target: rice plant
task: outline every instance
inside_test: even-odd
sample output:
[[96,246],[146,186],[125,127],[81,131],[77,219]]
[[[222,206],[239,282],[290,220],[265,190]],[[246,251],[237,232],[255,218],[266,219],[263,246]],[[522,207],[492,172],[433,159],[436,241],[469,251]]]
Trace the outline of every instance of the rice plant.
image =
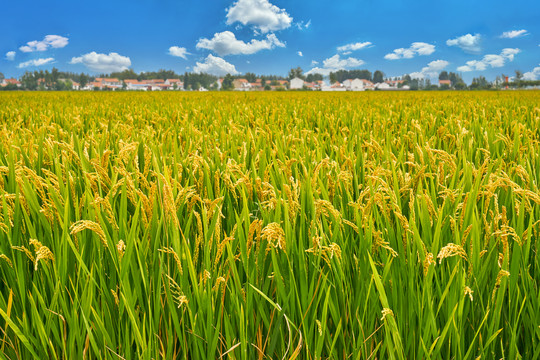
[[516,92],[479,93],[275,93],[269,94],[195,93],[21,93],[0,95],[0,357],[6,359],[457,359],[540,359],[540,262],[537,255],[540,229],[540,93]]

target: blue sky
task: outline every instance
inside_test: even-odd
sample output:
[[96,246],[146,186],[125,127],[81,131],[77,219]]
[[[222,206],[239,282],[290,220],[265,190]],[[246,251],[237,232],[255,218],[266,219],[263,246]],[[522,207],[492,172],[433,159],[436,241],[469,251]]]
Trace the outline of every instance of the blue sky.
[[99,73],[131,68],[138,72],[163,68],[178,71],[205,71],[220,75],[227,72],[286,75],[290,68],[300,66],[306,71],[327,73],[339,69],[380,69],[389,77],[411,74],[416,77],[436,77],[441,70],[460,72],[467,82],[479,75],[492,79],[501,74],[513,75],[515,70],[520,70],[529,78],[540,79],[540,2],[536,0],[429,1],[379,0],[348,1],[250,0],[131,0],[59,1],[16,0],[1,5],[3,17],[0,23],[0,73],[17,77],[29,70],[58,68],[65,71]]

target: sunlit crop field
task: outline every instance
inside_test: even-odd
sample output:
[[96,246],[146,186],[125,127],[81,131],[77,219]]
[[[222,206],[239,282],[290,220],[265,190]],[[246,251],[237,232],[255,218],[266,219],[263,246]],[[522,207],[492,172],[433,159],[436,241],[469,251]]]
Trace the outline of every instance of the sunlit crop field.
[[540,359],[540,261],[537,255],[540,239],[540,92],[526,92],[348,93],[200,93],[35,93],[1,94],[0,105],[0,358],[11,359],[454,359]]

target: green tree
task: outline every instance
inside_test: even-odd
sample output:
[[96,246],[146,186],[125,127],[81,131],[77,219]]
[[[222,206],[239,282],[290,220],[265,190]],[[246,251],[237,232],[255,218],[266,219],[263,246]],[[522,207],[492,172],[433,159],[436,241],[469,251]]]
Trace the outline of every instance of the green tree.
[[33,74],[30,72],[24,72],[26,73],[22,76],[21,81],[22,87],[28,90],[36,90],[38,87],[37,77],[34,75],[38,73],[37,72]]
[[312,82],[321,81],[323,80],[323,75],[319,74],[308,74],[306,78],[307,83],[308,82]]
[[295,78],[305,79],[304,75],[303,74],[303,69],[300,67],[296,67],[298,68],[292,68],[289,72],[288,76],[288,80]]
[[449,80],[449,75],[447,71],[442,71],[439,75],[439,80]]
[[1,72],[0,73],[0,81],[4,80],[5,78],[4,74]]
[[373,82],[376,83],[380,83],[384,82],[384,73],[382,71],[378,70],[373,74]]
[[248,72],[249,73],[246,73],[244,77],[248,82],[252,83],[256,82],[257,78],[256,74]]
[[90,80],[89,76],[83,73],[82,73],[79,78],[80,87],[83,88]]
[[332,84],[337,82],[338,81],[338,77],[336,73],[331,72],[329,76],[330,80],[331,85]]
[[227,74],[224,78],[222,83],[222,87],[221,89],[225,91],[230,90],[232,90],[234,87],[233,82],[233,78],[231,74]]

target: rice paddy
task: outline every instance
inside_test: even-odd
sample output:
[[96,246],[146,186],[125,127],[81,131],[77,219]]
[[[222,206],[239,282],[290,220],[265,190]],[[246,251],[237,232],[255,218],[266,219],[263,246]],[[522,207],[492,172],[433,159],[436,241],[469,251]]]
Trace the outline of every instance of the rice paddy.
[[240,94],[236,93],[13,93],[0,96],[0,355],[4,359],[532,359],[540,359],[540,261],[537,255],[540,229],[540,92],[311,93]]

